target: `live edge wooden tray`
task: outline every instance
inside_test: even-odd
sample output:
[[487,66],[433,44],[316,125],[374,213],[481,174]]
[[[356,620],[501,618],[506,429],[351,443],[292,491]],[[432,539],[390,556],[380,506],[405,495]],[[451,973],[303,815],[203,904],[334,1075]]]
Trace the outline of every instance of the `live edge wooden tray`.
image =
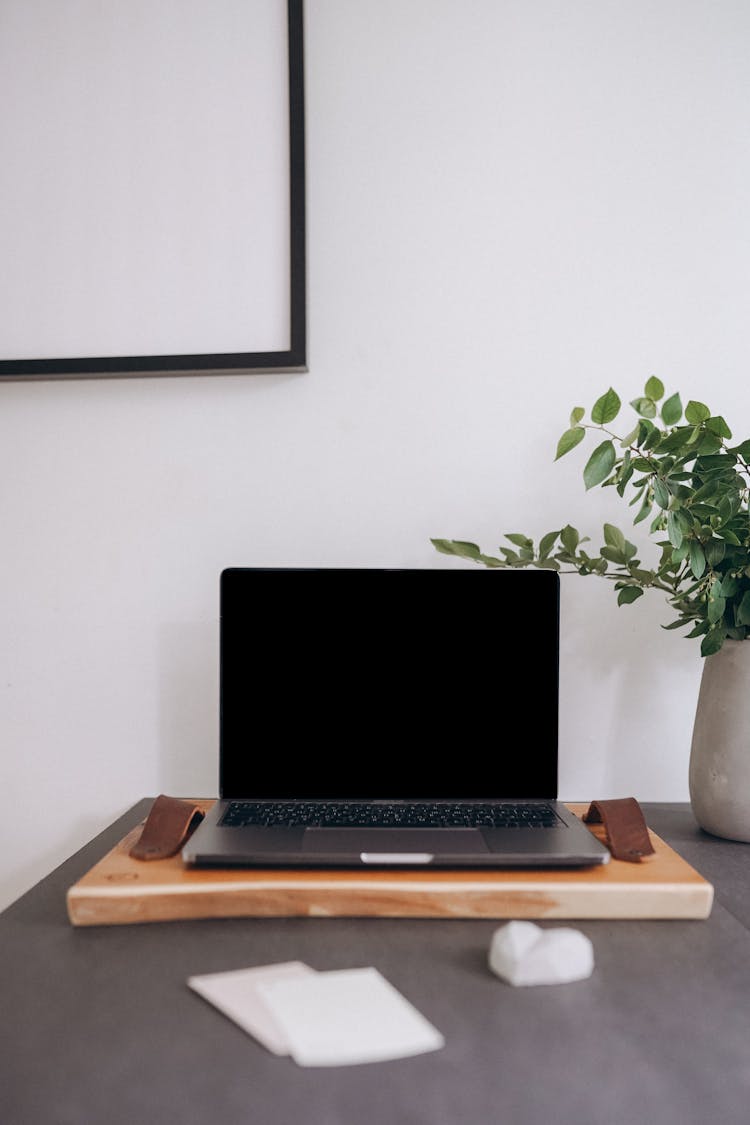
[[[67,891],[67,910],[72,926],[114,925],[212,918],[293,916],[324,917],[344,916],[503,919],[706,919],[713,904],[713,887],[650,829],[655,853],[636,864],[611,859],[607,865],[580,870],[510,870],[499,872],[377,871],[294,871],[186,868],[179,856],[147,863],[130,858],[129,851],[141,832],[140,824]],[[581,816],[589,806],[570,804],[571,811]],[[208,800],[196,802],[207,810],[213,802]],[[589,829],[599,835],[602,828],[590,824]]]

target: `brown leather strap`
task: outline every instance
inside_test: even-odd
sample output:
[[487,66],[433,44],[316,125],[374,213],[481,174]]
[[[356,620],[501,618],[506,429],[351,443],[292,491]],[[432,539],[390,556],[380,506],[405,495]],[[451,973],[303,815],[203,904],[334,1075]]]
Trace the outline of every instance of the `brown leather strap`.
[[614,858],[631,862],[639,862],[641,858],[654,852],[641,808],[635,798],[614,799],[593,801],[582,819],[587,823],[601,823],[604,827],[607,838],[607,845]]
[[202,810],[193,802],[163,795],[156,798],[146,820],[140,837],[130,851],[130,856],[140,860],[156,860],[166,858],[176,854],[204,816]]

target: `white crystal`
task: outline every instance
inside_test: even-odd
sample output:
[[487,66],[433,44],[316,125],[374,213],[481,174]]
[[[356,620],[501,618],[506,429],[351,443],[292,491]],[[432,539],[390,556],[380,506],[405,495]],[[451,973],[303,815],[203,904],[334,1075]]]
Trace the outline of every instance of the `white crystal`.
[[543,929],[529,921],[512,921],[494,931],[489,952],[489,967],[502,979],[515,986],[561,983],[584,979],[591,975],[594,965],[593,947],[591,941],[580,931],[567,927]]

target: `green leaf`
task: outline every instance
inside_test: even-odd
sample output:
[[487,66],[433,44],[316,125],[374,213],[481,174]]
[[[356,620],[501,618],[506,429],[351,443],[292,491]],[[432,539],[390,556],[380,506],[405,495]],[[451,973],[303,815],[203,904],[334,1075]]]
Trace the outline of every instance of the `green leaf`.
[[651,450],[660,442],[662,435],[660,430],[655,426],[651,424],[648,432],[641,443],[641,448],[644,450]]
[[726,544],[724,540],[713,538],[705,544],[704,550],[709,567],[714,567],[723,561],[726,550]]
[[750,590],[745,592],[736,610],[736,619],[738,624],[746,625],[750,625]]
[[662,437],[656,445],[655,450],[661,455],[668,453],[689,452],[689,446],[688,439],[691,432],[691,427],[678,427]]
[[584,417],[585,411],[583,407],[575,407],[572,411],[570,417],[570,427],[576,427],[583,417]]
[[711,477],[708,481],[694,492],[692,498],[692,505],[716,496],[721,492],[721,484],[715,477]]
[[566,525],[560,533],[561,542],[566,550],[573,555],[580,541],[579,532],[570,525]]
[[483,554],[479,554],[477,561],[481,562],[486,567],[492,569],[502,568],[507,565],[504,561],[492,556],[490,556]]
[[656,404],[650,397],[640,397],[631,401],[630,405],[635,409],[638,414],[645,418],[650,419],[655,417],[656,413]]
[[625,549],[625,537],[621,530],[611,524],[605,523],[603,527],[604,538],[607,546],[614,548],[623,553]]
[[695,578],[700,579],[704,573],[706,568],[706,558],[700,543],[696,540],[692,540],[689,546],[690,568]]
[[615,391],[610,387],[595,403],[591,413],[592,421],[596,424],[606,424],[614,419],[619,412],[621,405],[621,400]]
[[639,427],[637,424],[636,427],[625,437],[621,440],[620,444],[623,449],[635,443],[639,432]]
[[644,388],[645,394],[649,399],[658,401],[663,397],[665,390],[664,386],[659,377],[651,376],[647,381]]
[[533,550],[533,541],[521,533],[505,533],[505,538],[506,538],[515,545],[526,550]]
[[452,541],[453,554],[459,557],[463,557],[473,559],[478,559],[481,553],[480,549],[477,545],[470,542],[462,541]]
[[683,539],[683,534],[676,516],[676,512],[669,512],[667,516],[667,534],[672,545],[677,549],[681,546]]
[[438,552],[449,555],[454,555],[457,553],[454,548],[454,544],[452,540],[432,538],[431,542]]
[[693,425],[697,426],[706,421],[710,416],[710,409],[704,404],[694,400],[690,400],[685,409],[685,417],[687,421]]
[[732,575],[724,575],[721,582],[722,595],[728,598],[733,598],[736,593],[738,592],[740,584],[738,579]]
[[720,416],[711,416],[706,421],[706,425],[708,429],[719,436],[727,439],[731,439],[732,433],[724,419]]
[[675,510],[675,518],[683,533],[688,534],[693,530],[693,521],[687,512],[682,509]]
[[717,511],[719,518],[722,523],[728,523],[734,513],[732,504],[728,496],[721,496],[717,505]]
[[637,524],[646,518],[649,514],[653,505],[646,494],[641,507],[633,522]]
[[557,460],[578,445],[585,436],[585,428],[578,426],[574,426],[573,428],[566,430],[560,438],[557,447],[555,458]]
[[543,536],[540,541],[539,548],[539,555],[540,559],[545,559],[554,545],[561,531],[557,530],[549,533]]
[[725,629],[720,625],[710,630],[705,636],[701,644],[701,655],[705,657],[713,654],[719,651],[722,645],[726,635]]
[[[670,490],[678,501],[686,503],[690,501],[691,497],[691,489],[686,485],[670,483]],[[674,474],[672,479],[674,481]]]
[[698,455],[711,454],[717,453],[721,448],[721,440],[716,434],[706,431],[703,435],[697,447]]
[[586,491],[601,483],[608,477],[614,466],[616,458],[615,448],[611,440],[605,440],[594,450],[584,468],[583,474]]
[[712,624],[716,624],[723,616],[726,604],[726,600],[722,597],[709,598],[707,610],[708,621]]
[[629,502],[629,506],[632,507],[641,501],[647,493],[648,479],[642,479],[641,481],[635,482],[633,486],[634,490],[634,495]]
[[655,478],[653,487],[654,499],[656,503],[660,508],[665,509],[669,508],[670,498],[668,488],[662,479]]
[[619,473],[619,477],[617,485],[617,492],[622,497],[628,483],[633,475],[634,468],[629,459],[631,454],[626,451]]
[[701,453],[695,462],[694,471],[699,474],[704,475],[709,471],[715,470],[722,472],[732,468],[736,461],[735,455],[731,453],[716,452],[715,450],[711,453]]
[[619,606],[632,603],[643,595],[644,591],[640,587],[634,586],[625,586],[620,590],[617,601]]
[[682,414],[682,404],[679,394],[675,393],[664,401],[661,410],[661,416],[666,426],[673,426],[678,422]]
[[750,460],[750,439],[744,441],[737,446],[731,447],[728,451],[741,457],[746,461]]

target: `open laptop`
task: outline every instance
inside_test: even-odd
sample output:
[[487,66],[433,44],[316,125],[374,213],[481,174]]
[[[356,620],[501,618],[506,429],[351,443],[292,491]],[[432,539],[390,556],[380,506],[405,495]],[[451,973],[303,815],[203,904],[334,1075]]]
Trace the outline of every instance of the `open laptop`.
[[184,847],[181,855],[189,865],[285,867],[411,867],[490,868],[605,864],[610,852],[558,800],[559,577],[555,571],[455,569],[338,568],[228,568],[220,576],[220,797]]

